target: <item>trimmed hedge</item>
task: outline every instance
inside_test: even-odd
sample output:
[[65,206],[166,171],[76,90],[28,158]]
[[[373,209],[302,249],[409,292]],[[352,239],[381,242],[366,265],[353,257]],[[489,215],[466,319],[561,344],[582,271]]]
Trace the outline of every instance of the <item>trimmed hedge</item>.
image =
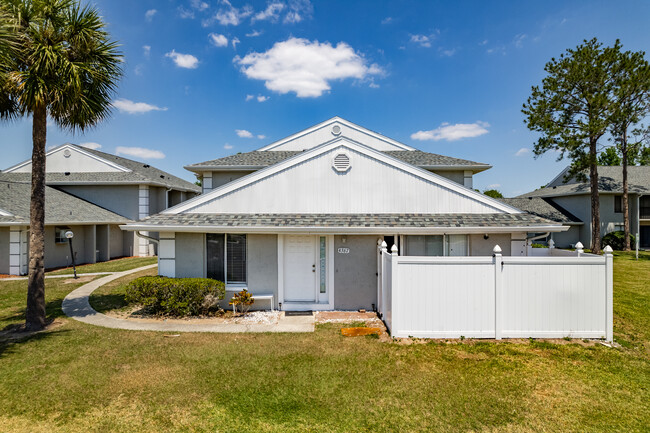
[[[620,251],[624,249],[625,245],[624,246],[625,238],[624,231],[617,231],[609,233],[602,238],[602,245],[604,248],[608,244],[612,249]],[[630,247],[634,250],[636,243],[636,239],[634,235],[630,234]]]
[[153,314],[173,316],[192,316],[206,314],[218,308],[218,301],[225,298],[225,284],[218,280],[203,278],[171,278],[159,276],[146,276],[135,279],[127,285],[125,298],[127,302],[139,304]]

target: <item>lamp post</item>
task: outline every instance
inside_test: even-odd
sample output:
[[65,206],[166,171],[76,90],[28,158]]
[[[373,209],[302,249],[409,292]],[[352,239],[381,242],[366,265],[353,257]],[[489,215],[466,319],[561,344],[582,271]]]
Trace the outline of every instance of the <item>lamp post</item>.
[[70,230],[69,230],[65,232],[65,236],[68,240],[70,248],[70,252],[73,268],[74,275],[74,279],[77,279],[75,260],[72,243],[72,240],[74,236],[74,233]]

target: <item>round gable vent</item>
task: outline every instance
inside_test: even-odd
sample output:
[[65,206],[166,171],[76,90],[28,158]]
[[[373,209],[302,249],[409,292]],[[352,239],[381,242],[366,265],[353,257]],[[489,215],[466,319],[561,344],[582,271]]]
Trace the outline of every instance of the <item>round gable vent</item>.
[[69,158],[71,155],[71,151],[69,149],[65,149],[63,153],[63,154],[65,158]]
[[333,125],[331,131],[334,136],[339,136],[341,133],[341,128],[338,124],[334,124],[336,125]]
[[350,158],[348,154],[344,153],[337,153],[334,158],[333,161],[333,167],[336,171],[340,172],[344,172],[348,170],[350,167]]

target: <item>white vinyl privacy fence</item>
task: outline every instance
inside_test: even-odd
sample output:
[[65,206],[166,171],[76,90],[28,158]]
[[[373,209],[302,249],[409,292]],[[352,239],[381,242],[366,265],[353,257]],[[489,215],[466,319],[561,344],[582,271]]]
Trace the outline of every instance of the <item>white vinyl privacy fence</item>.
[[522,257],[503,257],[498,246],[493,257],[422,257],[398,256],[396,246],[390,254],[384,246],[380,249],[378,285],[378,309],[393,337],[454,338],[466,337],[471,338],[602,338],[613,341],[613,257],[608,246],[604,256],[558,250],[541,252],[544,256]]

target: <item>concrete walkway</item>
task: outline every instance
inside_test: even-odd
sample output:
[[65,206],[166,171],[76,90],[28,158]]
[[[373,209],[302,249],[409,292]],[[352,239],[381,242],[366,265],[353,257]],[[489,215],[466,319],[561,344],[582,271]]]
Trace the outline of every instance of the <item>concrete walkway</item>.
[[314,332],[314,316],[302,316],[286,317],[282,314],[277,324],[226,324],[169,323],[163,322],[145,322],[109,317],[94,310],[89,303],[89,297],[91,293],[103,285],[127,275],[155,267],[155,264],[122,272],[114,273],[86,284],[68,294],[62,302],[62,311],[69,317],[88,324],[110,328],[141,331],[186,332],[242,333],[247,332],[253,333],[272,332]]

